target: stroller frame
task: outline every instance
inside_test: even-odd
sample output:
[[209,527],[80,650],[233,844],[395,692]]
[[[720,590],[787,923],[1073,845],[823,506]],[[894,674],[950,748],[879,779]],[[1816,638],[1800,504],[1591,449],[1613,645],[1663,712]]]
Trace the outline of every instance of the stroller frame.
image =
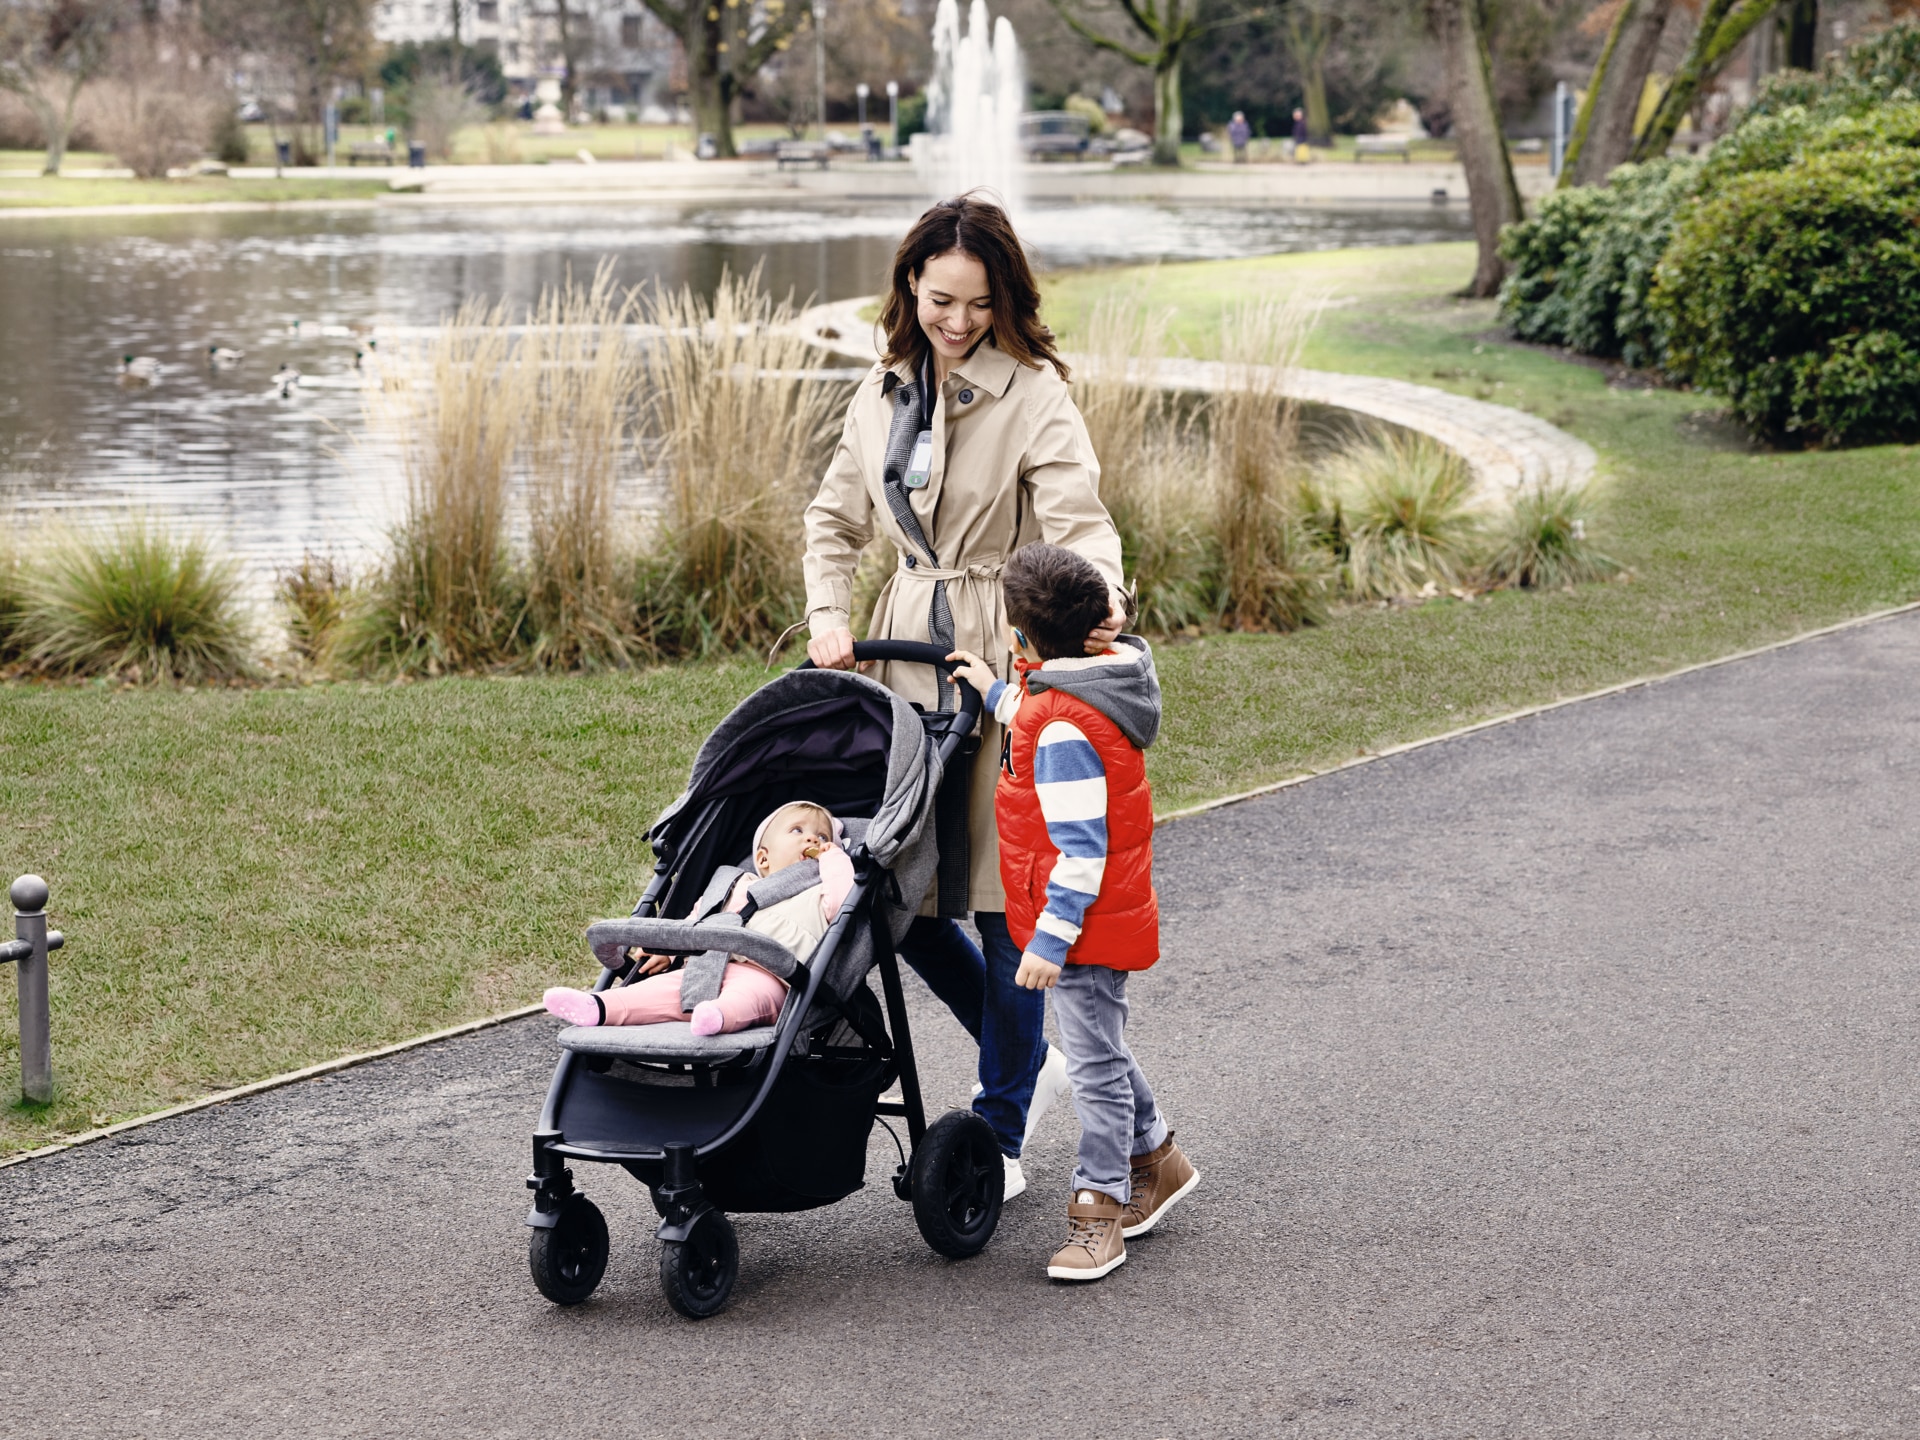
[[[678,956],[727,947],[743,953],[771,946],[790,967],[787,999],[770,1032],[731,1052],[720,1035],[683,1057],[639,1051],[630,1057],[562,1050],[532,1140],[530,1264],[537,1287],[555,1304],[578,1304],[594,1292],[604,1272],[611,1244],[601,1212],[577,1189],[571,1162],[620,1165],[647,1186],[658,1214],[662,1287],[675,1311],[699,1319],[724,1307],[738,1273],[738,1244],[721,1202],[736,1212],[792,1211],[835,1203],[858,1188],[874,1117],[904,1119],[909,1141],[891,1178],[895,1195],[912,1204],[921,1235],[936,1251],[958,1260],[981,1251],[998,1225],[1004,1177],[1001,1153],[989,1127],[968,1109],[927,1122],[888,908],[900,899],[893,877],[859,841],[852,841],[855,885],[807,963],[799,961],[770,939],[737,927],[667,921],[659,914],[677,878],[664,853],[631,921],[598,921],[588,935],[604,967],[594,990],[601,993],[634,973],[628,944]],[[795,1192],[761,1156],[781,1153],[781,1120],[803,1114],[815,1097],[798,1093],[810,1068],[850,1077],[849,1085],[829,1090],[841,1163]],[[973,748],[981,697],[963,684],[958,709],[917,717],[939,754],[942,771]],[[884,1002],[876,1005],[863,977],[849,998],[825,981],[827,969],[858,928],[869,932]],[[860,642],[855,659],[932,664],[947,678],[954,668],[937,646],[907,642]],[[897,1077],[901,1100],[877,1098]],[[621,1078],[607,1078],[616,1062],[625,1066]]]

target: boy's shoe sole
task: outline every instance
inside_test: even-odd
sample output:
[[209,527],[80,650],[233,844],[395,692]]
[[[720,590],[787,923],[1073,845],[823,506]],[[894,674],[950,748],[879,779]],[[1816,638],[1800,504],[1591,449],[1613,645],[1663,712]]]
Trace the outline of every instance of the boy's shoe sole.
[[1127,1261],[1127,1256],[1124,1252],[1100,1267],[1086,1268],[1048,1265],[1047,1274],[1050,1279],[1073,1282],[1099,1280]]
[[1196,1169],[1188,1180],[1169,1196],[1156,1210],[1137,1225],[1132,1227],[1122,1227],[1122,1237],[1126,1240],[1131,1240],[1149,1233],[1174,1205],[1193,1191],[1197,1186],[1202,1175]]

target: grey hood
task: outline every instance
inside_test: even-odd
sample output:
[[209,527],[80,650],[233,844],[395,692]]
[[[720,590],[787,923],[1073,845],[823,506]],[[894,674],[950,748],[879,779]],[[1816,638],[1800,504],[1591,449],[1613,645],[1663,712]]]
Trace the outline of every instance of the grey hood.
[[1060,662],[1052,662],[1026,671],[1027,692],[1036,695],[1050,689],[1058,689],[1092,706],[1114,723],[1132,744],[1144,751],[1156,740],[1162,715],[1162,698],[1151,650],[1143,638],[1125,633],[1117,638],[1115,646],[1137,652],[1131,662],[1108,661],[1097,664],[1071,663],[1068,668],[1052,668]]

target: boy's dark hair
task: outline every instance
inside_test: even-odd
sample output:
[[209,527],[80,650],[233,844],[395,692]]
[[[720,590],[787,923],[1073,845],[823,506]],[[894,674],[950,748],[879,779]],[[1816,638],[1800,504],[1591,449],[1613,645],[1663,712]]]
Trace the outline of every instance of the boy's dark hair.
[[1112,604],[1107,581],[1090,561],[1063,547],[1038,542],[1021,548],[1008,560],[1001,576],[1007,615],[1043,660],[1083,655],[1088,634],[1107,618]]

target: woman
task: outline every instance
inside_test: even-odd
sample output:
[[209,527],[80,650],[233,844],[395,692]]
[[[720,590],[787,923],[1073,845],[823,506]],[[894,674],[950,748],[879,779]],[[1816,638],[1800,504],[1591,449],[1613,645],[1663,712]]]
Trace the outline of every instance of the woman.
[[[851,586],[860,555],[877,532],[893,545],[900,563],[878,599],[868,634],[873,638],[921,641],[985,656],[1003,679],[1013,675],[999,581],[1002,565],[1020,545],[1041,539],[1074,550],[1097,566],[1113,590],[1114,612],[1088,639],[1089,654],[1106,649],[1124,622],[1120,539],[1097,495],[1098,466],[1085,425],[1067,391],[1068,372],[1038,316],[1039,291],[1007,215],[996,205],[967,195],[941,202],[921,216],[898,249],[881,315],[886,352],[849,404],[842,439],[805,518],[809,658],[824,668],[852,668]],[[953,919],[924,914],[904,937],[901,953],[981,1045],[976,1108],[993,1129],[1007,1158],[1009,1198],[1026,1186],[1019,1165],[1030,1103],[1042,1110],[1065,1091],[1064,1064],[1049,1060],[1036,1105],[1035,1084],[1046,1056],[1043,994],[1013,985],[1021,954],[1006,929],[993,803],[1002,728],[987,718],[968,796],[966,901],[986,948],[984,958]],[[875,678],[927,710],[953,708],[955,696],[922,666],[882,667]]]

